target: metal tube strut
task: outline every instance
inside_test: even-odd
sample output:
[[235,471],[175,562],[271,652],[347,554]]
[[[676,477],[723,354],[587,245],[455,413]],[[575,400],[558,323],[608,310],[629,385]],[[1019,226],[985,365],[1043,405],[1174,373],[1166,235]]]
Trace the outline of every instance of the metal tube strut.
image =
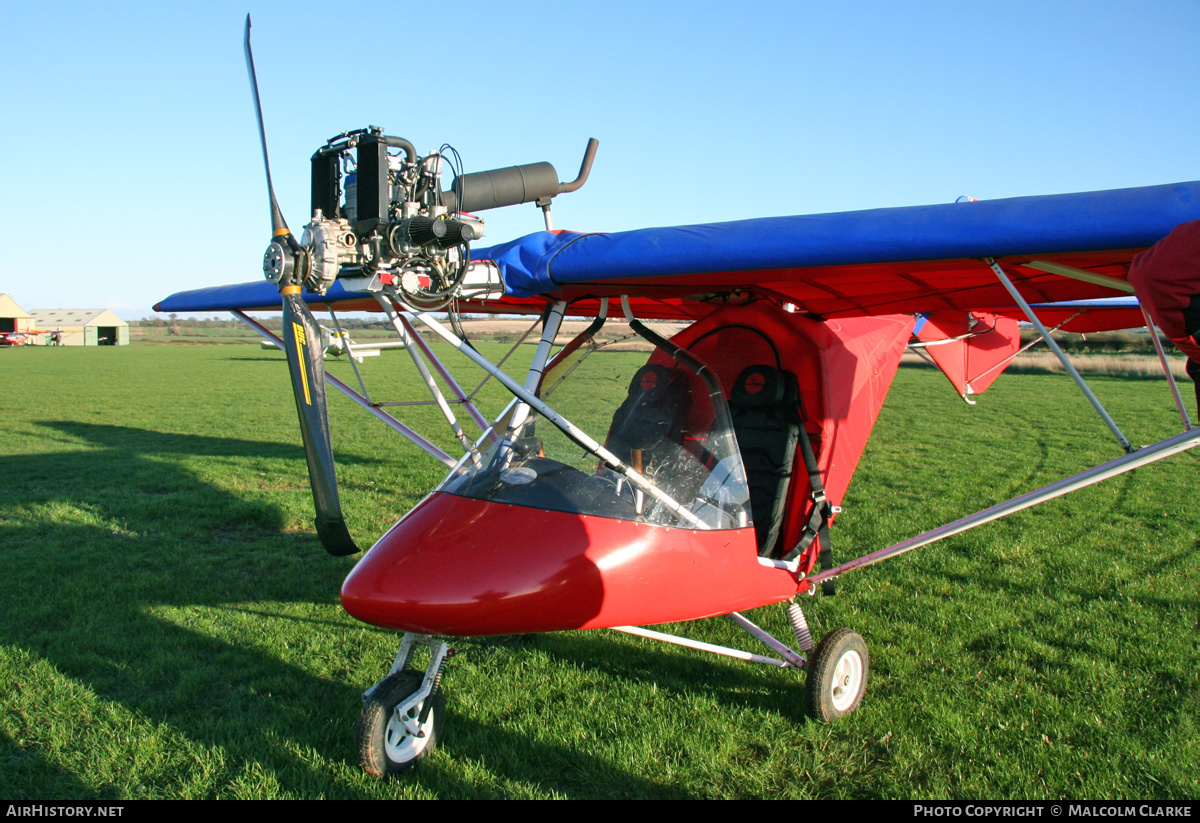
[[694,640],[634,626],[615,626],[610,628],[615,631],[681,646],[746,661],[779,667],[793,667],[787,661],[760,655],[749,652]]
[[707,530],[711,527],[656,486],[636,470],[624,463],[611,452],[518,383],[445,327],[428,313],[421,312],[414,315],[432,330],[500,382],[512,394],[531,407],[576,444],[599,457],[608,466],[628,479],[633,486],[652,496],[695,530]]
[[954,535],[1126,472],[1200,445],[1200,429],[1191,429],[1061,480],[886,548],[869,554],[806,578],[811,587],[825,580]]
[[1184,426],[1185,431],[1190,430],[1192,426],[1190,419],[1173,375],[1170,368],[1159,336],[1152,319],[1147,310],[1139,301],[1139,306],[1152,340],[1160,362],[1165,374]]
[[[524,387],[527,392],[535,394],[539,387],[554,341],[557,336],[567,305],[564,300],[554,303],[544,320],[543,331],[525,380]],[[530,415],[531,410],[528,404],[522,402],[515,409],[503,442],[503,448],[511,449]]]
[[[1035,339],[1021,347],[1011,355],[990,368],[985,370],[975,377],[976,380],[999,368],[1006,368],[1008,364],[1018,356],[1037,344],[1041,340]],[[1072,315],[1057,326],[1049,330],[1052,332],[1057,331],[1068,323],[1080,316],[1084,312],[1080,311]]]
[[[437,446],[386,412],[381,410],[360,394],[332,375],[326,374],[325,378],[327,382],[389,427],[400,434],[437,460],[452,468],[457,464],[456,460]],[[284,342],[269,330],[239,310],[232,310],[232,314],[251,329],[280,349],[284,349]]]
[[1133,452],[1133,447],[1066,355],[1054,340],[1007,275],[993,258],[985,258],[985,262],[989,265],[1048,345],[1058,357],[1063,365],[1113,434],[1126,453]]
[[1127,280],[1086,270],[1076,267],[1050,261],[1034,260],[1023,264],[1027,267],[1062,276],[1107,287],[1119,291],[1130,294],[1136,293],[1133,285]]
[[[540,318],[531,324],[506,353],[497,361],[496,366],[501,367],[518,349],[525,341],[541,321]],[[492,377],[491,373],[486,373],[483,379],[469,395],[469,399],[473,399],[483,387]]]
[[780,653],[788,662],[791,667],[802,668],[807,664],[804,657],[771,635],[738,612],[732,612],[727,615],[728,618],[769,647]]
[[399,314],[401,321],[426,358],[438,372],[461,404],[465,407],[468,413],[482,432],[488,431],[489,425],[486,419],[465,394],[450,372],[412,326],[404,315]]
[[[426,386],[465,452],[472,455],[473,461],[478,465],[480,458],[473,444],[466,436],[449,405],[418,352],[411,342],[409,331],[412,327],[399,314],[389,300],[380,293],[376,293],[375,297],[387,315],[394,328],[406,344],[406,349]],[[410,336],[416,336],[415,332]]]
[[362,395],[370,402],[369,393],[359,372],[350,342],[350,338],[343,331],[331,304],[327,304],[326,308],[334,322],[336,330],[339,336],[339,341],[345,348],[347,356],[360,386]]

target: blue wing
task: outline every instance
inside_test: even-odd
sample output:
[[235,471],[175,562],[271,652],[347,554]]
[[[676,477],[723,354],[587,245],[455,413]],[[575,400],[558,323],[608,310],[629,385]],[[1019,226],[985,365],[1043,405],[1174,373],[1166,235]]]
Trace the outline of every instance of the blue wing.
[[[791,302],[801,310],[822,316],[856,316],[1004,306],[1013,302],[980,258],[994,257],[1007,266],[1027,298],[1038,303],[1113,296],[1108,287],[1050,273],[1024,264],[1042,261],[1124,279],[1133,256],[1165,236],[1177,224],[1200,218],[1200,181],[1129,189],[775,218],[597,234],[538,232],[509,243],[474,251],[473,258],[494,260],[504,278],[505,298],[464,306],[465,310],[504,311],[531,307],[549,295],[573,299],[621,294],[633,295],[640,316],[676,317],[701,315],[704,301],[721,302],[736,293],[755,293]],[[160,312],[277,308],[280,300],[272,284],[260,282],[175,293],[155,307]],[[306,295],[308,302],[345,304],[344,309],[375,309],[367,295],[348,293],[336,284],[325,297]]]

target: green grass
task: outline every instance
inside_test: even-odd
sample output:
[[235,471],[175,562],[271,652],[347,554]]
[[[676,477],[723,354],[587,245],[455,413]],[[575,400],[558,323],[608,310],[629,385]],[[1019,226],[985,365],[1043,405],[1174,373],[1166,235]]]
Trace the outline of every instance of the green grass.
[[[362,691],[386,673],[398,636],[353,621],[338,607],[337,588],[355,560],[328,557],[311,531],[311,500],[282,356],[245,345],[0,350],[0,483],[0,796],[12,799],[197,797],[634,797],[1193,798],[1200,794],[1197,457],[1191,452],[843,578],[837,597],[803,601],[818,631],[848,625],[865,635],[872,654],[871,682],[862,709],[832,727],[806,721],[802,675],[715,658],[605,631],[461,642],[445,676],[448,715],[441,747],[410,777],[382,784],[363,775],[354,758],[353,728]],[[970,409],[930,370],[902,368],[833,533],[840,559],[878,548],[1117,455],[1116,444],[1065,376],[1006,375]],[[367,545],[440,480],[442,467],[336,395],[331,398],[343,496],[353,534]],[[1179,429],[1165,386],[1103,377],[1092,383],[1136,444],[1152,442]],[[724,621],[675,627],[704,640],[758,649]],[[409,375],[404,353],[392,351],[363,364],[370,376]],[[410,415],[448,451],[452,441],[433,410],[420,406]],[[777,606],[750,615],[782,637],[788,630]],[[489,384],[484,408],[495,414],[505,398]],[[330,368],[353,382],[345,362]]]

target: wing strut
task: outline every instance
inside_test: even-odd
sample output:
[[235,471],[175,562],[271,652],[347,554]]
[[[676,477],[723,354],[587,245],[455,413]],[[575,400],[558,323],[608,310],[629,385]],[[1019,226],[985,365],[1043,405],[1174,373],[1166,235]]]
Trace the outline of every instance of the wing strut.
[[992,257],[985,260],[1047,344],[1055,354],[1113,434],[1127,454],[1133,452],[1134,448],[1111,417],[1066,355],[1054,340],[999,264]]
[[1027,267],[1070,278],[1103,286],[1129,294],[1134,294],[1135,291],[1130,281],[1108,275],[1101,274],[1076,267],[1049,261],[1036,260],[1023,264]]
[[[332,375],[325,375],[325,381],[389,427],[403,436],[440,462],[451,468],[457,464],[456,459],[382,409],[379,404],[373,403],[365,396]],[[284,349],[284,341],[254,319],[239,310],[233,310],[232,314],[241,322],[280,349]]]
[[950,523],[902,542],[844,563],[834,568],[808,577],[802,583],[807,585],[804,591],[812,591],[813,585],[855,569],[860,568],[957,534],[1129,471],[1200,445],[1200,429],[1193,429],[1163,440],[1038,489]]
[[377,293],[375,297],[387,315],[394,328],[406,345],[407,350],[418,372],[459,442],[475,464],[479,466],[480,458],[478,450],[465,434],[443,394],[437,385],[413,342],[415,331],[411,331],[412,327],[404,320],[386,298]]
[[1139,302],[1139,307],[1144,318],[1160,362],[1165,374],[1182,420],[1185,431],[1192,429],[1193,427],[1183,401],[1173,374],[1169,367],[1159,334],[1146,308]]

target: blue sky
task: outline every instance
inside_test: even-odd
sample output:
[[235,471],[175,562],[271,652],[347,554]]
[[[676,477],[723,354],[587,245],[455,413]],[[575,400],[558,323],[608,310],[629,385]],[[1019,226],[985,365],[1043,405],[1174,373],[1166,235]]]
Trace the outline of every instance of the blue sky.
[[[602,142],[590,182],[554,202],[557,227],[593,231],[953,201],[961,193],[984,199],[1200,180],[1200,2],[810,2],[740,4],[725,2],[488,3],[9,3],[3,14],[0,224],[6,229],[0,286],[27,309],[108,306],[133,319],[171,291],[257,279],[269,232],[267,197],[242,49],[243,17],[253,14],[253,40],[277,195],[293,228],[307,221],[309,155],[331,135],[371,123],[410,139],[422,153],[448,142],[459,150],[469,171],[548,159],[566,180],[574,177],[588,136]],[[486,212],[488,245],[541,228],[534,205]]]

